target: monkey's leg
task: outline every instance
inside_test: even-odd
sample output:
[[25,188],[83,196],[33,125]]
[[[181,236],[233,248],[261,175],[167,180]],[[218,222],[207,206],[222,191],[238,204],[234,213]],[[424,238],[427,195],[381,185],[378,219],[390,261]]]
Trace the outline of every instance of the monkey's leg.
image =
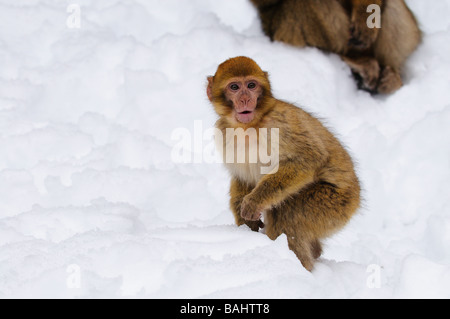
[[241,207],[244,197],[252,191],[252,188],[246,184],[242,183],[237,179],[233,178],[231,182],[230,193],[230,207],[232,211],[235,218],[235,221],[238,226],[245,224],[254,231],[258,232],[260,228],[264,228],[264,225],[261,220],[255,221],[247,221],[241,217]]
[[343,227],[350,219],[356,211],[359,206],[359,188],[344,190],[325,182],[317,182],[306,187],[295,196],[287,200],[283,203],[269,212],[266,218],[266,234],[272,239],[276,238],[284,232],[287,236],[290,249],[294,251],[306,269],[311,270],[315,259],[321,256],[322,248],[319,240],[326,238]]
[[311,245],[312,255],[314,259],[318,259],[322,254],[322,247],[321,243],[318,239],[311,241]]
[[319,240],[313,237],[307,225],[299,225],[296,216],[298,213],[298,208],[290,204],[282,204],[280,207],[273,209],[268,213],[267,212],[265,221],[266,225],[266,234],[273,240],[279,237],[282,233],[286,234],[288,242],[289,249],[293,251],[302,264],[308,271],[312,271],[315,259],[319,258],[322,252],[322,248]]
[[399,89],[403,84],[401,78],[401,70],[407,58],[412,54],[419,44],[421,40],[421,32],[414,16],[403,0],[390,0],[385,2],[385,6],[382,16],[382,22],[379,36],[373,47],[374,56],[379,62],[382,67],[382,71],[377,91],[380,93],[391,93]]
[[380,65],[376,59],[368,56],[354,57],[342,56],[343,61],[347,63],[351,69],[355,77],[359,81],[358,86],[360,89],[368,91],[372,93],[376,92],[380,76]]
[[[289,236],[287,233],[288,239],[288,243],[290,250],[292,250],[305,268],[309,271],[313,270],[316,257],[315,256],[313,248],[313,242],[304,238],[300,238],[293,236]],[[318,241],[314,241],[315,244]]]

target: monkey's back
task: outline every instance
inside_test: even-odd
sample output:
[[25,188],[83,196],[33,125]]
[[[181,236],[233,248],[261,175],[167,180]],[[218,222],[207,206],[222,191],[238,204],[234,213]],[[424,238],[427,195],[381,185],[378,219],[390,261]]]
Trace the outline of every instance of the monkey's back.
[[[310,163],[316,167],[316,181],[325,181],[338,187],[343,188],[353,188],[358,195],[360,191],[359,182],[355,172],[353,160],[346,149],[330,130],[323,125],[316,117],[302,109],[294,105],[279,101],[279,107],[276,114],[271,114],[272,122],[274,127],[278,125],[280,129],[280,154],[291,154],[288,156],[295,156],[304,162]],[[292,127],[299,128],[293,132]],[[284,160],[280,157],[280,161]]]
[[[305,186],[299,193],[290,197],[279,207],[275,207],[268,215],[268,222],[273,225],[272,231],[275,235],[284,227],[293,221],[303,225],[309,225],[307,228],[313,237],[322,238],[328,237],[343,227],[356,212],[360,205],[360,184],[355,171],[353,162],[351,157],[339,140],[314,116],[300,108],[288,103],[278,102],[277,114],[271,114],[270,116],[275,125],[280,125],[280,154],[287,154],[302,163],[308,163],[315,172],[315,178],[310,184]],[[299,128],[296,130],[287,130],[291,127]],[[306,227],[296,225],[304,231]],[[287,159],[280,158],[280,162]]]
[[292,45],[301,47],[310,46],[337,53],[346,53],[349,35],[350,22],[348,13],[338,1],[322,0],[289,0],[279,1],[274,5],[267,5],[262,1],[256,0],[252,2],[257,5],[262,23],[263,31],[273,40],[288,43]]

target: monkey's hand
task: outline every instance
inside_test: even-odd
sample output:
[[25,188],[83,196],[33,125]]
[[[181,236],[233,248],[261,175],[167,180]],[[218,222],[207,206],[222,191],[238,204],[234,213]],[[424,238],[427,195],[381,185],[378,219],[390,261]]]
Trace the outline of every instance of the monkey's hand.
[[241,217],[248,221],[256,221],[260,220],[261,216],[263,210],[257,202],[247,195],[244,199],[241,205]]

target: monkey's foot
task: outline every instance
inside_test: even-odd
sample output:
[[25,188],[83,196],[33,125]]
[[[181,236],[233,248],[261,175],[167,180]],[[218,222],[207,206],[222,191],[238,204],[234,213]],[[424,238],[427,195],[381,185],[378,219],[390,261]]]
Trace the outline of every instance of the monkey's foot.
[[390,66],[386,66],[381,73],[379,83],[377,88],[377,92],[381,94],[389,94],[393,93],[399,89],[403,86],[403,83],[400,74],[391,67]]
[[256,221],[246,221],[245,223],[251,230],[255,232],[259,232],[259,230],[264,228],[265,226],[265,224],[260,220]]
[[358,81],[358,87],[363,90],[371,92],[375,92],[379,81],[380,71],[380,67],[378,63],[375,59],[367,59],[365,63],[356,70],[352,70],[355,76]]
[[353,75],[358,83],[358,88],[375,94],[379,81],[380,73],[380,66],[377,60],[371,57],[366,57],[352,58],[343,56],[342,58],[350,67],[352,71]]

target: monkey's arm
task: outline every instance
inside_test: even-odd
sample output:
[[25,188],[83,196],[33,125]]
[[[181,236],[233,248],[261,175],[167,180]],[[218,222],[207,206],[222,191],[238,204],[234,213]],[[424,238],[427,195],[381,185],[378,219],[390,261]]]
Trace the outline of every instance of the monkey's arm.
[[378,5],[381,9],[384,0],[351,0],[352,5],[351,22],[351,28],[350,32],[351,36],[349,43],[354,49],[361,50],[365,50],[371,47],[376,40],[378,36],[379,32],[379,28],[373,28],[369,27],[368,22],[368,18],[374,12],[368,9],[370,5]]
[[248,185],[239,181],[237,178],[232,178],[230,189],[230,207],[234,215],[236,224],[239,226],[246,224],[254,231],[259,231],[259,228],[264,228],[264,225],[259,219],[255,221],[246,221],[241,215],[241,207],[244,199],[253,189]]
[[251,192],[244,199],[241,206],[241,216],[246,220],[258,220],[262,211],[266,210],[281,203],[290,196],[298,192],[304,187],[314,181],[315,170],[309,167],[302,165],[302,163],[296,160],[286,160],[280,163],[278,172],[274,174],[265,175]]

